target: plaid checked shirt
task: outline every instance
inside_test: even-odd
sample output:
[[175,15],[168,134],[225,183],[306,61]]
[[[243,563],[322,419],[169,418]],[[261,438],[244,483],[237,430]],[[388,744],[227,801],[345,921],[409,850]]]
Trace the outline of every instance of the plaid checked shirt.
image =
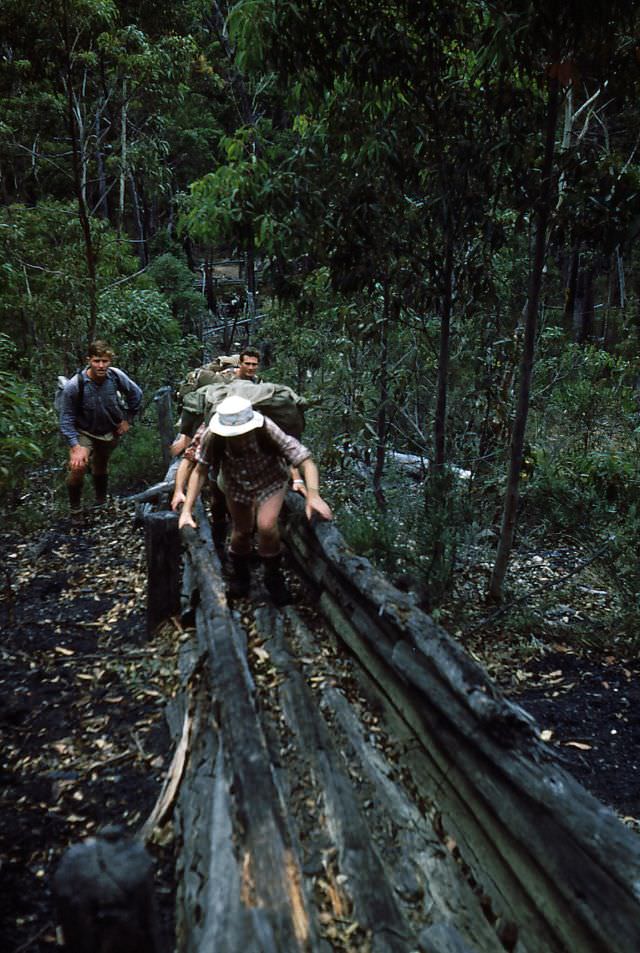
[[220,461],[214,459],[215,435],[207,428],[202,427],[195,435],[193,445],[196,462],[211,466],[219,462],[221,467],[225,494],[236,502],[246,504],[259,504],[282,489],[288,478],[288,465],[297,467],[311,455],[310,451],[296,439],[283,431],[269,418],[265,416],[263,428],[273,446],[263,447],[257,435],[257,429],[246,435],[248,439],[240,444],[232,438],[226,438],[224,453]]

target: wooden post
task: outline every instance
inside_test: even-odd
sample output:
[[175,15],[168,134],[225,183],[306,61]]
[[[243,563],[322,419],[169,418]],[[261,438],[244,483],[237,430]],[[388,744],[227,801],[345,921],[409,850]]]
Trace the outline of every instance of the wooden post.
[[170,448],[174,438],[174,427],[171,394],[171,388],[168,384],[158,389],[153,399],[157,406],[159,431],[163,461],[165,467],[169,467],[171,461]]
[[181,544],[178,528],[178,515],[170,510],[155,511],[148,502],[143,508],[148,579],[147,602],[147,631],[150,636],[159,623],[180,612],[181,602],[180,556]]
[[151,859],[140,842],[128,839],[121,828],[108,827],[99,835],[72,846],[65,853],[53,877],[53,891],[66,950],[70,953],[149,953],[160,953],[161,946],[153,884]]

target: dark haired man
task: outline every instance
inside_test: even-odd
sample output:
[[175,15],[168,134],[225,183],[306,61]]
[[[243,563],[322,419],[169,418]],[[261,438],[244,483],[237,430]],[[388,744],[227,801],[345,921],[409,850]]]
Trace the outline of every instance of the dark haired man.
[[111,366],[113,351],[105,341],[97,340],[90,344],[87,357],[88,366],[70,379],[64,387],[60,417],[60,430],[70,445],[67,483],[72,523],[82,525],[82,490],[84,477],[90,463],[97,505],[106,503],[108,481],[107,470],[109,457],[117,445],[120,437],[128,431],[132,420],[140,409],[143,391],[121,370]]
[[239,364],[236,370],[236,379],[241,380],[259,383],[259,379],[257,376],[257,372],[260,361],[260,353],[257,349],[251,348],[246,348],[240,352],[239,359]]

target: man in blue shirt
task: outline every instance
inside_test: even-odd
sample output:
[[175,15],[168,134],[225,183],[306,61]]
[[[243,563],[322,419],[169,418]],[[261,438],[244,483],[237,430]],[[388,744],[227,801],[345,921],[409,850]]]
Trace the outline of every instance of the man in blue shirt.
[[82,487],[85,474],[90,464],[94,484],[96,503],[100,505],[106,502],[108,480],[107,471],[108,461],[121,436],[128,431],[131,423],[141,406],[142,390],[124,372],[111,366],[113,351],[106,342],[98,340],[90,345],[87,358],[88,367],[71,378],[64,387],[60,417],[60,430],[69,444],[69,472],[67,480],[72,523],[82,525]]

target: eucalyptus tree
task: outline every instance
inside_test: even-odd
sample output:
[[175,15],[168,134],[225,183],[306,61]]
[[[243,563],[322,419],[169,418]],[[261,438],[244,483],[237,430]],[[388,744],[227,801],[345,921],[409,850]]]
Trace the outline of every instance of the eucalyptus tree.
[[537,137],[541,147],[539,154],[539,180],[533,194],[532,216],[535,220],[535,236],[524,322],[524,332],[517,401],[511,434],[509,467],[499,542],[489,588],[489,595],[496,600],[502,599],[507,566],[514,539],[533,369],[542,278],[547,256],[551,212],[557,193],[559,171],[556,161],[556,144],[561,87],[567,88],[581,71],[606,76],[612,55],[619,53],[621,33],[630,26],[636,13],[636,5],[628,0],[600,1],[585,9],[582,5],[547,3],[513,5],[501,2],[487,3],[485,58],[493,60],[503,73],[524,77],[546,97],[546,117]]
[[498,205],[500,150],[500,117],[483,108],[483,87],[478,74],[480,14],[475,4],[335,2],[313,2],[237,4],[237,19],[245,12],[243,35],[246,60],[271,66],[285,94],[287,110],[298,136],[288,169],[294,173],[295,225],[286,237],[286,246],[329,268],[337,290],[356,295],[380,287],[379,334],[376,483],[378,492],[388,430],[386,410],[390,395],[385,370],[390,339],[402,340],[402,325],[409,313],[435,318],[439,324],[438,371],[433,426],[433,466],[425,500],[436,532],[435,561],[443,562],[442,538],[447,532],[447,418],[452,324],[459,326],[476,310],[478,301],[491,292],[493,255],[502,240],[500,229],[493,227]]
[[[114,226],[120,240],[139,250],[142,267],[148,262],[148,242],[163,220],[171,229],[174,195],[198,169],[198,160],[217,124],[202,104],[214,83],[199,67],[197,44],[186,29],[197,25],[201,4],[190,0],[160,6],[167,13],[159,30],[156,3],[131,4],[110,0],[36,0],[28,5],[9,0],[0,8],[0,23],[5,53],[0,79],[3,94],[0,116],[5,134],[0,154],[5,206],[26,201],[35,206],[47,199],[74,200],[83,239],[84,275],[74,274],[84,296],[88,316],[76,342],[83,354],[87,337],[93,336],[98,318],[100,293],[112,276],[101,277],[100,270],[105,248],[104,223]],[[184,125],[197,114],[201,117],[191,130]],[[46,267],[47,262],[35,262],[33,267]],[[193,93],[188,81],[194,75]]]

